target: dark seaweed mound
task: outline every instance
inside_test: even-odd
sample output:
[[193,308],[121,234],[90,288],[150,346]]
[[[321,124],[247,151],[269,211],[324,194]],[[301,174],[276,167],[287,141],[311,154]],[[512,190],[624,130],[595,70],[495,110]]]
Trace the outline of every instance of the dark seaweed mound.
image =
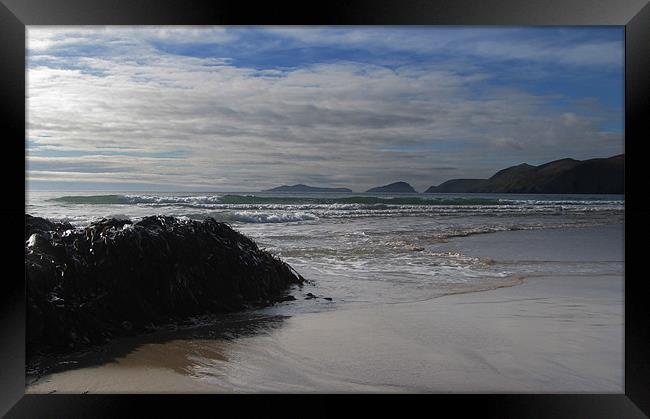
[[25,252],[27,311],[27,355],[47,351],[68,350],[92,344],[103,343],[115,336],[135,333],[157,324],[167,323],[194,315],[235,311],[254,306],[262,306],[286,299],[287,288],[293,284],[302,284],[305,280],[287,264],[257,246],[253,241],[224,224],[211,219],[200,222],[160,216],[148,217],[136,223],[127,220],[103,219],[84,229],[74,229],[69,223],[54,223],[44,219],[26,215]]

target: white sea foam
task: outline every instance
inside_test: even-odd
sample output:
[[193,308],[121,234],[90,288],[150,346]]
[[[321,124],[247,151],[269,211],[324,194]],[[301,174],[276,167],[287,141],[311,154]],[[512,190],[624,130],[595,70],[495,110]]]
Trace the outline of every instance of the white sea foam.
[[29,238],[26,243],[27,247],[30,248],[34,246],[36,242],[36,238],[37,236],[36,234],[32,234]]
[[128,203],[135,204],[194,204],[198,205],[205,204],[216,204],[220,203],[221,195],[210,195],[188,196],[168,196],[164,195],[160,196],[154,195],[124,195],[124,197]]
[[284,212],[278,213],[256,212],[236,212],[232,214],[232,220],[237,221],[251,223],[281,223],[303,221],[316,220],[319,218],[315,215],[310,213],[300,212]]

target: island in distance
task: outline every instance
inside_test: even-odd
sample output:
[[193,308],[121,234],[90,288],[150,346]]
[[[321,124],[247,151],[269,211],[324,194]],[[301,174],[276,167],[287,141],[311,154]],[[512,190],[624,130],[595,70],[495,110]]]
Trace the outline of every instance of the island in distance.
[[399,181],[386,185],[372,188],[366,191],[368,193],[417,193],[417,191],[409,184],[403,181]]
[[284,185],[270,189],[264,190],[261,192],[302,192],[325,193],[329,192],[332,193],[349,193],[353,190],[346,188],[336,188],[318,187],[314,187],[302,184],[297,184],[292,186]]
[[560,194],[624,194],[624,154],[606,158],[596,158],[582,161],[568,158],[554,161],[537,166],[530,165],[526,163],[504,169],[498,172],[488,179],[457,179],[449,180],[439,185],[428,188],[424,193],[537,193]]

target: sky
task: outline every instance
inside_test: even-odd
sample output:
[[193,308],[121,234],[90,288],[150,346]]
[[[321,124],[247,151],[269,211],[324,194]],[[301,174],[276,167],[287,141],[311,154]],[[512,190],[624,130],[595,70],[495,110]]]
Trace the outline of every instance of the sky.
[[344,187],[359,191],[397,181],[407,181],[419,191],[453,178],[487,178],[502,168],[526,162],[535,165],[562,158],[588,159],[623,154],[624,88],[624,27],[391,27],[99,26],[77,27],[28,26],[27,31],[27,188],[37,190],[190,191],[256,191],[285,184]]

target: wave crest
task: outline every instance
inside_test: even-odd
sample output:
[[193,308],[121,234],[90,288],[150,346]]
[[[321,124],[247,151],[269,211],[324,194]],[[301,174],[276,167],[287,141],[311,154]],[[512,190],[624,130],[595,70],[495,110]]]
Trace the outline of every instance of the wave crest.
[[315,215],[310,213],[275,213],[253,212],[236,212],[231,215],[232,220],[247,223],[281,223],[303,221],[317,220],[319,218]]
[[337,198],[297,197],[286,197],[282,196],[276,197],[245,195],[215,195],[193,196],[167,196],[145,195],[94,195],[90,196],[64,196],[50,199],[53,201],[70,204],[174,204],[195,206],[218,205],[250,204],[319,205],[343,205],[347,204],[380,206],[385,205],[499,205],[504,204],[500,199],[456,197],[452,198],[446,197],[389,197],[357,196]]

